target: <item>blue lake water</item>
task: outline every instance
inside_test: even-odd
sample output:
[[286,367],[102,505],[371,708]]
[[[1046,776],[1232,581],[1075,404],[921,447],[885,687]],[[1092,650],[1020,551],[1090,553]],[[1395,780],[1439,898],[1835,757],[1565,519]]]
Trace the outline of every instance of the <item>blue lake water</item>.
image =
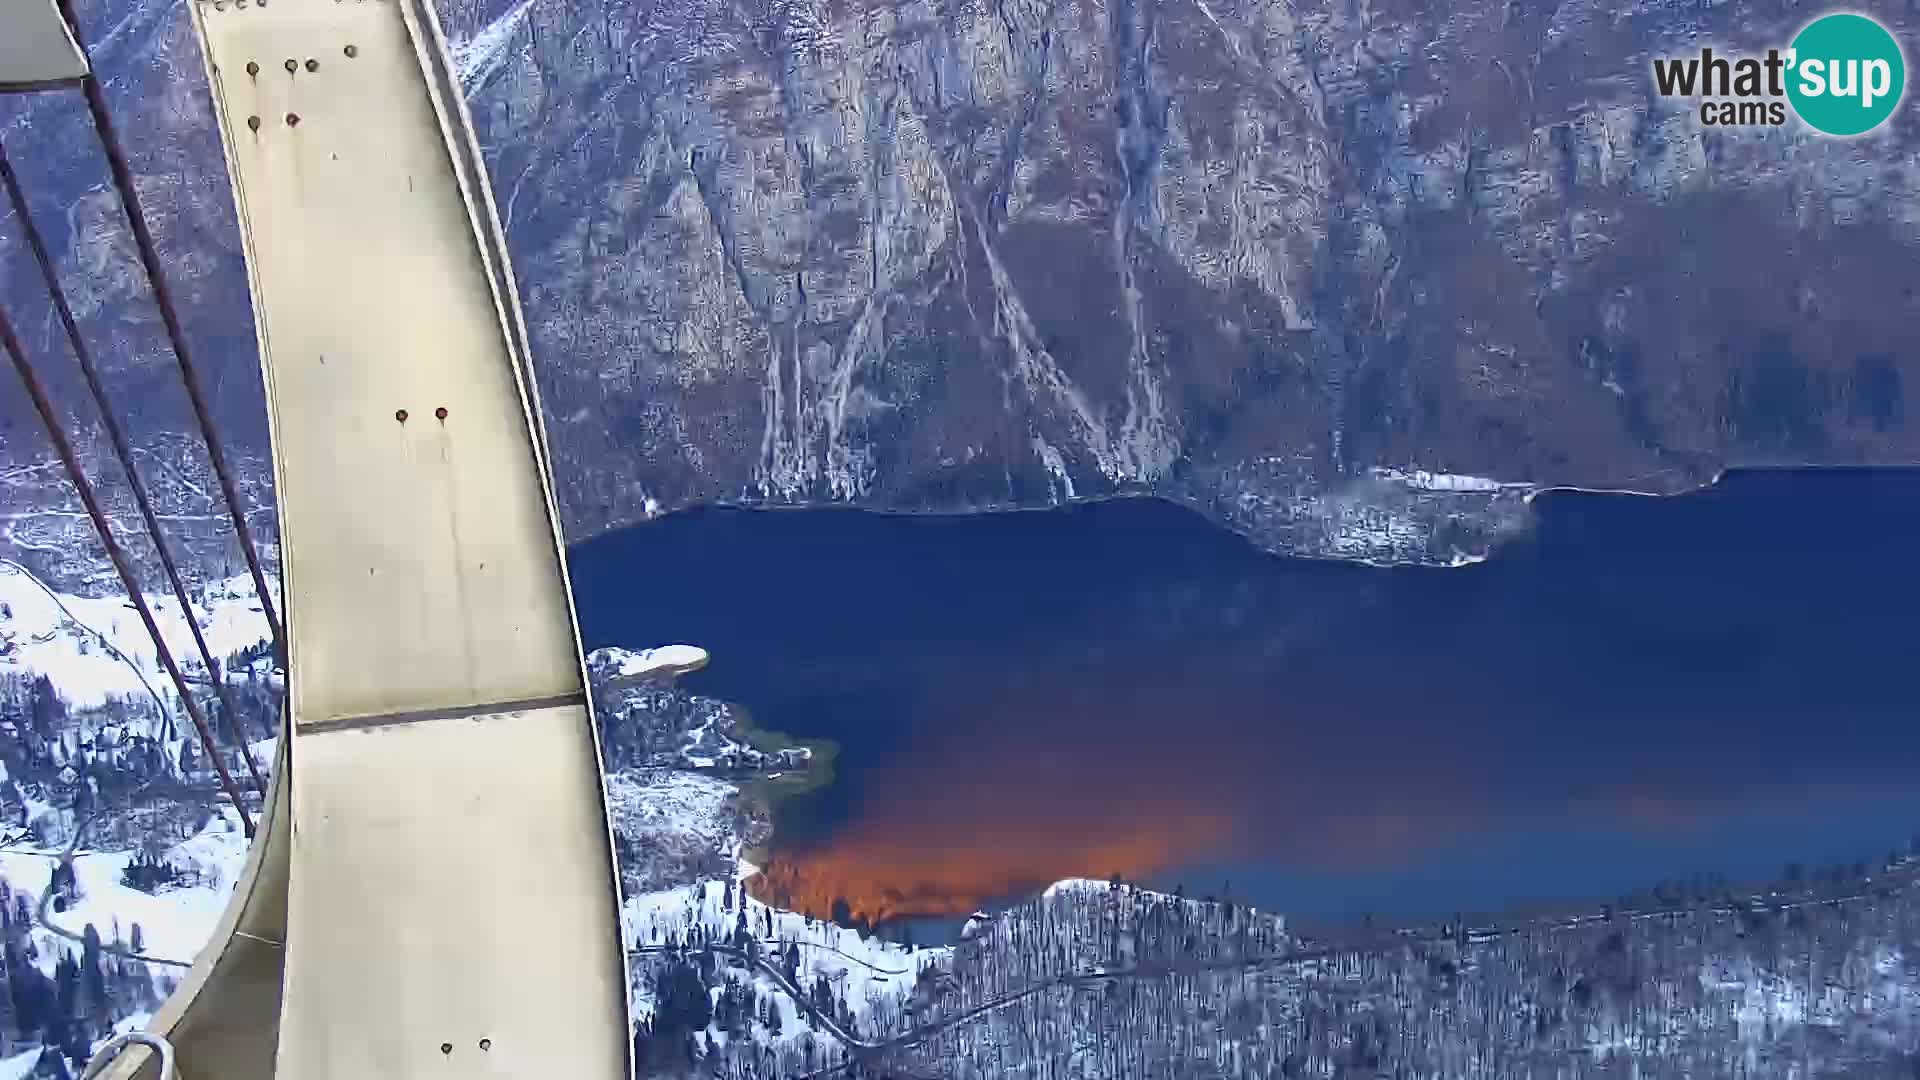
[[1920,829],[1920,568],[1920,470],[1736,472],[1710,490],[1672,500],[1556,492],[1536,500],[1537,526],[1482,565],[1453,569],[1383,569],[1272,557],[1181,507],[1129,499],[1039,512],[957,517],[890,516],[848,511],[701,511],[667,517],[574,547],[571,564],[588,647],[693,642],[714,655],[688,688],[745,705],[761,725],[842,744],[837,783],[783,808],[777,846],[826,888],[857,897],[892,889],[890,909],[956,909],[1066,875],[1118,873],[1201,892],[1231,891],[1265,906],[1311,915],[1424,914],[1621,893],[1672,876],[1772,876],[1785,864],[1882,855]]

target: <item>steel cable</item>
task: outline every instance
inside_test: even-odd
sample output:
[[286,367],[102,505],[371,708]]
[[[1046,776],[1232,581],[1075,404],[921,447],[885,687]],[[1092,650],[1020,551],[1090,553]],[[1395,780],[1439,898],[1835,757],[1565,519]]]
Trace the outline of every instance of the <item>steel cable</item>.
[[0,307],[0,342],[27,389],[34,406],[131,600],[156,648],[160,660],[174,684],[215,769],[223,789],[235,807],[247,836],[253,837],[254,828],[232,776],[216,748],[208,722],[193,697],[149,607],[127,555],[114,534],[44,388],[28,360],[4,307]]
[[[277,659],[284,671],[288,663],[283,632],[236,486],[221,445],[158,255],[157,247],[147,223],[130,168],[111,121],[100,82],[90,69],[80,84],[128,222],[203,439],[273,637]],[[58,0],[59,7],[83,55],[89,50],[72,0]]]
[[188,626],[220,706],[225,715],[256,790],[264,794],[266,783],[248,748],[239,713],[203,633],[177,565],[170,552],[147,491],[134,462],[128,440],[109,403],[106,392],[78,326],[41,235],[31,218],[28,203],[5,152],[4,143],[0,143],[0,186],[4,187],[24,236],[43,276],[44,282],[94,402],[98,408],[109,440],[124,472],[142,518]]

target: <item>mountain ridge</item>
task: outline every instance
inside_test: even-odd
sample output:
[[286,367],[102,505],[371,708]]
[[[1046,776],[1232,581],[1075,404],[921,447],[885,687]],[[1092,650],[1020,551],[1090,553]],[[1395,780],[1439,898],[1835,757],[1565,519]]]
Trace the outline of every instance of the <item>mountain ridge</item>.
[[[1492,0],[1283,4],[1273,0],[1056,0],[678,4],[620,0],[599,8],[455,0],[444,13],[498,194],[528,316],[568,537],[576,540],[684,507],[721,502],[963,512],[1140,492],[1175,498],[1277,552],[1396,564],[1470,562],[1525,523],[1524,509],[1477,491],[1406,493],[1378,471],[1472,474],[1511,484],[1675,492],[1733,465],[1920,461],[1910,416],[1916,359],[1901,330],[1920,309],[1900,274],[1920,242],[1920,171],[1911,109],[1869,140],[1823,140],[1797,127],[1716,133],[1652,94],[1646,58],[1708,39],[1742,47],[1784,40],[1804,15],[1788,2],[1646,0],[1624,9],[1578,0],[1522,9]],[[264,419],[234,219],[191,30],[177,5],[83,4],[227,439],[246,464],[253,510],[269,508]],[[43,94],[0,115],[84,321],[155,467],[197,473],[190,425],[93,148],[73,103]],[[0,448],[9,499],[36,514],[0,541],[63,581],[85,576],[85,542],[30,425],[8,401]],[[88,426],[56,335],[31,342],[61,397]],[[0,295],[36,327],[37,286],[12,258]],[[214,518],[191,483],[172,496],[176,514]],[[201,560],[232,560],[213,531],[188,531]],[[1885,1],[1866,8],[1906,34],[1912,12]]]

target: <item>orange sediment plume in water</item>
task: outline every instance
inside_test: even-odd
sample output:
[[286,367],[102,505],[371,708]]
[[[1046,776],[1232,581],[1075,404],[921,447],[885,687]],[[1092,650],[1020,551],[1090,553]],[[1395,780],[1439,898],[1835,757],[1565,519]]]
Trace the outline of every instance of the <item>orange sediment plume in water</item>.
[[[1744,784],[1711,784],[1681,768],[1648,777],[1610,768],[1573,769],[1566,760],[1519,768],[1466,736],[1444,737],[1343,719],[1291,724],[1278,714],[1235,729],[1233,707],[1189,691],[1150,696],[1135,686],[1124,697],[1089,691],[950,719],[854,792],[852,816],[815,842],[774,842],[772,855],[749,887],[764,902],[828,919],[842,900],[849,915],[872,922],[907,916],[959,916],[1070,877],[1175,880],[1212,866],[1258,861],[1286,874],[1360,876],[1462,852],[1494,850],[1530,832],[1578,825],[1664,838],[1712,829],[1748,797]],[[1775,799],[1814,798],[1818,782],[1776,784]],[[1190,883],[1203,894],[1220,883],[1195,877]]]
[[828,918],[841,898],[854,916],[874,921],[903,916],[964,915],[982,906],[1069,877],[1143,876],[1229,852],[1246,817],[1244,804],[1215,787],[1196,783],[1204,755],[1166,754],[1159,776],[1146,769],[1140,746],[1094,738],[1062,744],[1029,746],[1005,730],[989,739],[976,730],[899,766],[861,792],[859,815],[818,844],[782,848],[776,836],[774,854],[752,886],[756,895],[776,905]]
[[[1292,870],[1338,874],[1371,872],[1465,841],[1491,828],[1499,835],[1529,819],[1529,810],[1489,804],[1464,793],[1408,789],[1331,789],[1307,771],[1257,784],[1242,776],[1186,776],[1184,784],[1159,771],[1150,783],[1141,772],[1088,784],[1069,772],[1044,779],[1025,767],[1002,773],[923,774],[868,804],[868,811],[818,845],[776,850],[749,888],[763,902],[827,919],[844,900],[847,914],[871,922],[907,916],[960,916],[1070,877],[1148,879],[1234,858],[1264,858]],[[1727,809],[1719,800],[1663,798],[1630,787],[1591,794],[1580,817],[1649,836],[1710,827]],[[1195,879],[1199,892],[1219,883]],[[1342,806],[1343,796],[1365,805]]]
[[756,896],[777,906],[827,919],[841,899],[854,917],[876,922],[894,917],[965,915],[991,902],[1068,877],[1142,877],[1224,849],[1233,829],[1231,819],[1200,808],[1168,808],[1133,820],[1032,820],[1025,822],[910,821],[863,823],[815,850],[777,852],[750,887]]
[[1433,839],[1438,827],[1451,825],[1410,791],[1395,790],[1358,809],[1342,806],[1354,793],[1322,771],[1258,745],[1228,749],[1161,724],[1155,737],[1140,739],[1138,727],[1082,725],[1085,737],[1044,745],[1026,744],[1010,726],[985,731],[956,724],[937,750],[917,756],[860,792],[858,815],[817,843],[776,847],[750,888],[764,902],[828,919],[842,900],[849,915],[873,922],[905,916],[959,916],[1069,877],[1147,879],[1258,851],[1275,853],[1295,865],[1378,864]]

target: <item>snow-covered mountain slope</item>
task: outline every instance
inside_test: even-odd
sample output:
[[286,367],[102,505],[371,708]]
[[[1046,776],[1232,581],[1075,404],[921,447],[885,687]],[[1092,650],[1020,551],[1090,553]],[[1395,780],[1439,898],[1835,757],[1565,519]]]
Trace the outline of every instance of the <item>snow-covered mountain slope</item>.
[[952,987],[891,1052],[907,1074],[961,1080],[1006,1077],[1012,1060],[1021,1076],[1132,1077],[1418,1076],[1445,1077],[1892,1077],[1908,1075],[1920,1054],[1920,963],[1920,862],[1905,858],[1865,872],[1838,868],[1818,880],[1750,893],[1691,891],[1653,907],[1509,920],[1498,926],[1415,926],[1314,941],[1268,935],[1229,905],[1176,905],[1121,885],[1078,882],[996,917],[954,953]]
[[[822,1046],[821,1056],[831,1058],[827,1045],[839,1041],[835,1031],[854,1037],[898,1031],[904,1024],[921,978],[951,959],[951,948],[915,948],[761,904],[736,880],[711,880],[631,897],[625,904],[625,920],[635,954],[633,1003],[636,1020],[650,1037],[665,1040],[676,1022],[673,981],[704,945],[719,945],[736,951],[725,956],[726,970],[703,971],[716,1007],[711,1023],[692,1029],[722,1057],[741,1057],[741,1044],[801,1066],[809,1036]],[[743,1005],[737,1014],[719,1003],[726,995],[745,1001],[747,988],[760,1006]]]
[[740,793],[736,785],[695,772],[670,769],[626,769],[608,773],[606,784],[608,808],[614,832],[624,891],[629,895],[731,875],[743,845],[743,824],[736,802]]
[[0,848],[0,941],[4,941],[6,1000],[0,1034],[12,1055],[0,1061],[0,1078],[69,1077],[96,1044],[113,1033],[141,1026],[184,976],[188,963],[210,938],[246,860],[247,842],[237,817],[231,811],[212,815],[194,835],[171,845],[160,841],[138,850],[98,850],[81,843],[75,850],[52,851],[32,844]]
[[[27,1048],[0,1061],[0,1069],[63,1077],[103,1038],[142,1021],[172,989],[212,935],[244,863],[248,846],[237,812],[226,800],[141,619],[124,595],[80,595],[55,589],[19,564],[0,563],[0,935],[8,994],[0,1010],[0,1052]],[[195,619],[205,633],[236,714],[214,712],[217,744],[251,814],[258,814],[261,800],[236,739],[236,730],[261,771],[273,761],[281,682],[265,641],[269,631],[248,578],[205,580],[195,587],[189,614],[171,596],[146,598],[163,635],[202,705],[211,708],[210,674],[198,658],[186,619]]]
[[[200,830],[178,843],[157,845],[153,859],[180,882],[145,890],[127,885],[130,867],[136,869],[144,853],[139,850],[95,850],[83,844],[70,854],[73,873],[71,895],[57,892],[42,921],[37,912],[30,933],[38,966],[51,978],[62,955],[79,949],[88,926],[96,928],[103,943],[173,964],[156,965],[156,977],[179,976],[207,942],[247,860],[248,842],[236,816],[230,809],[214,814]],[[66,851],[25,848],[0,849],[0,879],[18,897],[25,897],[37,909]]]
[[[19,563],[0,561],[0,670],[48,677],[71,705],[100,705],[112,698],[154,698],[168,680],[146,628],[125,595],[84,596],[57,592]],[[248,577],[213,580],[197,588],[195,617],[217,661],[243,652],[269,638],[269,628]],[[204,677],[183,612],[172,595],[151,595],[147,602],[173,655],[183,668]]]

